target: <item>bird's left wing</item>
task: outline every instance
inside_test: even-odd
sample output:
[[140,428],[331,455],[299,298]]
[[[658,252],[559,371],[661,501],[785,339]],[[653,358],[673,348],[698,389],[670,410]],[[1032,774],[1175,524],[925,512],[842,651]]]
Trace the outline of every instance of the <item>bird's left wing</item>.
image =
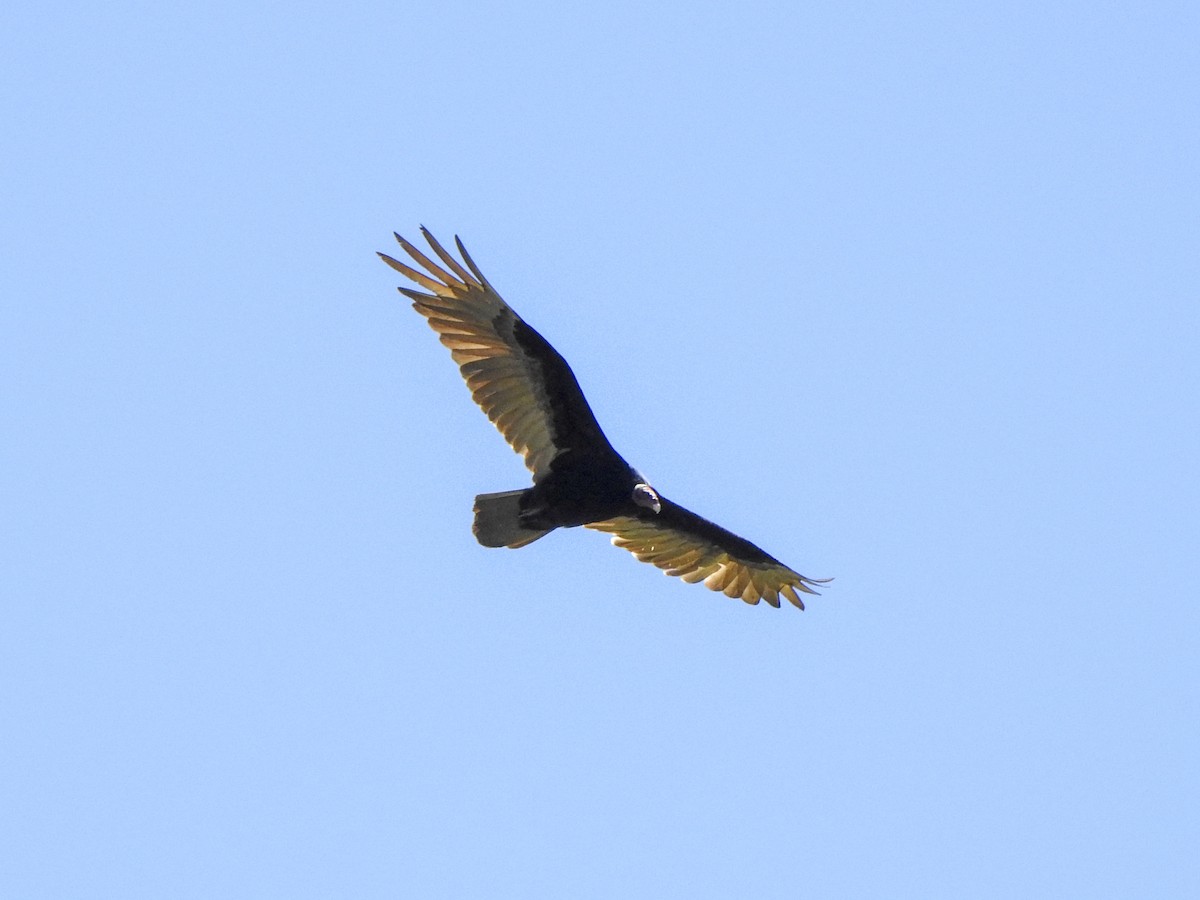
[[797,591],[816,595],[812,586],[832,580],[806,578],[763,551],[757,546],[659,495],[662,510],[656,514],[648,511],[637,517],[622,517],[586,524],[588,528],[612,534],[612,544],[632,552],[638,560],[654,564],[668,575],[678,576],[691,583],[702,581],[711,589],[753,605],[763,600],[777,608],[780,604],[779,597],[783,596],[800,609],[805,609]]
[[434,262],[400,235],[394,235],[401,246],[425,271],[421,271],[382,253],[378,254],[386,264],[429,292],[400,288],[449,349],[476,401],[514,449],[523,456],[536,481],[549,470],[550,462],[559,454],[571,449],[605,447],[611,450],[566,361],[510,308],[485,278],[456,237],[456,243],[466,267],[445,250],[424,227],[422,233],[443,265]]

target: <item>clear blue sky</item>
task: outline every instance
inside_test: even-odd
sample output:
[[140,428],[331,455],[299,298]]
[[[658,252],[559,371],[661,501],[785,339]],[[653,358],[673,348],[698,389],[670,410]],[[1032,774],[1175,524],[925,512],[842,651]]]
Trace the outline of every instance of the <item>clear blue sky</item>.
[[[0,895],[7,897],[1193,897],[1199,895],[1200,573],[1200,18],[1194,4],[444,4],[118,3],[11,7],[0,15],[0,240],[0,524]],[[613,443],[666,494],[755,541],[808,576],[837,578],[806,612],[753,608],[659,574],[590,531],[561,532],[521,551],[485,551],[470,535],[472,496],[524,485],[528,473],[471,401],[448,356],[373,254],[423,223],[447,239],[458,232],[503,296],[570,360]]]

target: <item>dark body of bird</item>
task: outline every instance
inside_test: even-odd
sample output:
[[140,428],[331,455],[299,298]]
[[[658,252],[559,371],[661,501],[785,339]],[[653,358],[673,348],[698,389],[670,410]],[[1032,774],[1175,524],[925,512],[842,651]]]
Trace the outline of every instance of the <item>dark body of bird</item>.
[[516,319],[511,327],[515,340],[537,368],[548,396],[558,401],[550,405],[551,424],[559,451],[550,462],[549,471],[538,479],[533,487],[523,492],[521,506],[522,518],[534,528],[572,527],[624,514],[636,515],[639,508],[632,500],[634,489],[643,479],[613,448],[583,398],[582,390],[565,359],[534,329],[522,320]]
[[810,586],[823,580],[805,578],[750,542],[670,501],[659,493],[615,451],[598,424],[569,365],[557,351],[503,301],[455,238],[466,269],[423,229],[425,237],[445,269],[398,235],[396,239],[425,273],[380,253],[383,261],[431,293],[401,288],[450,350],[474,398],[532,471],[534,484],[529,488],[477,496],[473,530],[481,545],[521,547],[560,527],[583,526],[613,534],[612,542],[667,572],[754,604],[764,600],[777,607],[781,595],[803,610],[797,591],[815,593]]

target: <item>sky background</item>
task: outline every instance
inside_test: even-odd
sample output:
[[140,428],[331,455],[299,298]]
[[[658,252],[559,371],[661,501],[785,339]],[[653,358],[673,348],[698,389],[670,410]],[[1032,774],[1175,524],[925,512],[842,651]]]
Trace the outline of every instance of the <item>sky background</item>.
[[[1200,895],[1200,514],[1200,17],[1193,3],[686,3],[118,3],[10,4],[0,16],[0,509],[0,895],[7,897],[1192,897]],[[424,224],[447,241],[457,232],[503,296],[569,359],[612,443],[670,497],[749,538],[809,577],[837,577],[806,611],[752,607],[663,575],[580,528],[514,552],[482,549],[470,534],[473,495],[524,486],[529,474],[472,402],[448,356],[374,255]]]

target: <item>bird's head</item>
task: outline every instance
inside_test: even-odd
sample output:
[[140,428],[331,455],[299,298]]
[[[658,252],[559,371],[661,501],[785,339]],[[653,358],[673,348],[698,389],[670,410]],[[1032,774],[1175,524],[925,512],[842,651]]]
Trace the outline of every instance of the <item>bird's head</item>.
[[632,498],[636,505],[650,509],[655,513],[660,513],[661,509],[661,502],[659,497],[653,488],[644,482],[639,482],[633,487]]

